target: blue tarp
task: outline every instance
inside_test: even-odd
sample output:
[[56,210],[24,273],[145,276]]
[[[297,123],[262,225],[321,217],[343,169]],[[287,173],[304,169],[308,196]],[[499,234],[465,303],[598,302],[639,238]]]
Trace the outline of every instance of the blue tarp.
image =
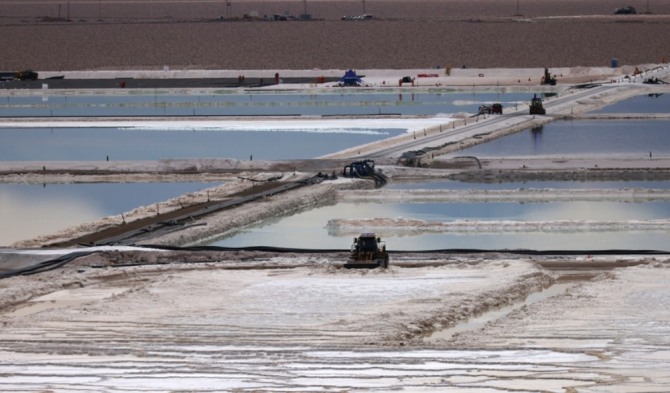
[[358,76],[355,71],[349,69],[340,80],[340,82],[346,86],[357,86],[363,84],[363,80],[359,77]]

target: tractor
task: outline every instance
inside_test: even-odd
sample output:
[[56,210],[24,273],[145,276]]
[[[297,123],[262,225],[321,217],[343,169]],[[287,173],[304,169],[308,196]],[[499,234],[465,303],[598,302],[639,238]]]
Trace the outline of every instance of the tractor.
[[385,246],[380,237],[378,237],[373,233],[362,233],[359,237],[354,238],[349,259],[344,265],[345,268],[366,268],[370,269],[380,267],[387,268],[389,264],[389,256]]
[[546,111],[542,103],[542,99],[538,97],[535,95],[532,99],[530,105],[530,114],[533,115],[537,114],[540,115],[545,115]]

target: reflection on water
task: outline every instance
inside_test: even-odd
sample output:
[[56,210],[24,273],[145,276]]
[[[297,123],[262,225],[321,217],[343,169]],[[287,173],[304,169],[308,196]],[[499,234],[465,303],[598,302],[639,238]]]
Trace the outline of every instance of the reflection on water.
[[670,110],[670,94],[647,94],[633,97],[616,103],[590,113],[651,113],[668,113]]
[[[0,116],[203,116],[383,114],[429,115],[463,112],[476,113],[480,104],[498,102],[507,107],[529,100],[530,93],[507,93],[503,90],[491,93],[457,93],[446,91],[414,93],[403,90],[390,93],[351,92],[322,94],[276,93],[173,95],[165,93],[106,96],[67,95],[51,92],[42,95],[11,95],[0,97]],[[0,129],[0,160],[154,160],[164,158],[248,158],[273,160],[310,158],[400,134],[399,129],[370,134],[249,131],[206,132],[202,130],[125,130],[113,128],[43,129]],[[316,209],[247,229],[234,237],[212,243],[221,246],[267,246],[348,249],[352,236],[331,236],[325,227],[329,219],[406,218],[433,221],[466,220],[640,220],[669,218],[669,202],[620,203],[612,202],[551,202],[547,203],[510,203],[340,204]],[[0,245],[48,233],[207,187],[201,183],[150,184],[92,184],[36,186],[0,184]],[[670,154],[669,121],[624,121],[555,122],[462,151],[454,155],[496,156],[570,155],[583,156],[631,155],[646,158],[651,151],[657,156]],[[520,249],[666,249],[668,233],[662,231],[567,233],[501,233],[397,235],[377,231],[387,242],[389,249],[418,250],[446,248]],[[668,188],[669,182],[613,182],[579,183],[534,182],[478,185],[449,182],[423,183],[416,188],[618,188],[625,187]],[[639,96],[604,109],[600,113],[668,112],[670,95],[653,97]],[[391,189],[411,186],[393,183]]]
[[93,184],[50,184],[46,185],[0,184],[0,220],[3,224],[0,228],[0,246],[6,246],[14,242],[52,233],[75,225],[128,211],[138,207],[169,199],[190,192],[212,187],[219,184],[200,183],[95,183]]
[[666,189],[670,188],[670,181],[575,181],[537,181],[513,182],[491,183],[470,183],[458,181],[443,180],[423,181],[419,182],[415,181],[403,181],[394,181],[386,185],[384,189],[440,189],[463,190],[471,189],[474,190],[504,190],[527,189],[615,189],[634,188],[647,189],[651,188],[656,189]]
[[[640,220],[670,218],[670,202],[619,203],[615,202],[551,202],[547,203],[418,203],[412,204],[340,203],[334,206],[323,207],[281,219],[265,225],[246,229],[234,237],[213,242],[212,245],[234,247],[264,245],[269,246],[288,247],[348,249],[352,235],[333,236],[329,234],[325,224],[331,219],[409,218],[431,221],[472,220],[509,220],[532,221],[555,220]],[[391,250],[425,250],[446,248],[515,249],[626,249],[667,249],[667,233],[663,231],[568,233],[564,232],[548,233],[513,233],[423,234],[419,236],[387,234],[382,230],[372,230],[387,240],[387,247]]]
[[547,124],[540,130],[527,130],[456,152],[452,156],[470,155],[480,157],[502,157],[547,155],[558,156],[575,156],[584,157],[622,155],[644,158],[648,158],[651,151],[656,157],[670,155],[670,121],[664,120],[652,120],[648,121],[632,120],[609,120],[585,121],[558,121]]

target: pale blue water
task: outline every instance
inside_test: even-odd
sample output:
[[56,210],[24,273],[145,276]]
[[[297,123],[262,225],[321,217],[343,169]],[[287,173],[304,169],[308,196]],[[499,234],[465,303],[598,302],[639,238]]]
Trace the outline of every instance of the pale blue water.
[[177,183],[109,183],[32,185],[28,184],[0,184],[0,223],[0,246],[6,246],[18,240],[32,238],[38,235],[51,233],[68,227],[133,210],[137,207],[149,205],[188,193],[216,186],[221,183],[179,182]]
[[[670,218],[670,202],[621,203],[617,202],[550,202],[546,203],[420,203],[410,204],[340,203],[335,206],[327,206],[245,229],[234,237],[210,242],[210,245],[230,247],[257,246],[297,247],[319,249],[348,249],[356,233],[331,234],[326,227],[329,219],[404,218],[432,221],[471,220],[508,220],[531,221],[557,220],[636,220]],[[425,250],[449,248],[503,249],[570,250],[619,249],[653,249],[670,250],[666,243],[670,233],[663,231],[581,232],[567,233],[450,233],[428,234],[395,233],[378,229],[376,233],[385,240],[389,250]]]
[[[268,159],[309,158],[395,135],[402,130],[390,130],[373,135],[328,133],[236,131],[217,132],[192,130],[174,131],[149,131],[96,128],[84,129],[0,129],[0,160],[106,160],[152,160],[164,158],[191,158],[212,157]],[[480,103],[502,102],[508,106],[528,99],[529,94],[438,92],[415,94],[403,93],[301,94],[217,94],[206,96],[137,95],[113,97],[81,96],[15,97],[0,98],[0,116],[50,116],[205,115],[362,114],[387,113],[428,114],[476,111]],[[624,203],[606,202],[554,202],[544,203],[340,204],[274,220],[212,244],[226,246],[262,245],[288,247],[349,249],[352,235],[330,235],[325,227],[329,218],[401,217],[440,221],[458,219],[489,220],[529,220],[574,219],[620,220],[669,218],[670,210],[667,202]],[[148,184],[34,185],[0,185],[0,209],[3,222],[26,223],[32,227],[70,226],[69,219],[78,219],[82,222],[126,211],[208,186],[196,183],[166,185],[152,183]],[[670,153],[670,121],[575,121],[551,123],[540,130],[529,130],[460,152],[454,155],[496,156],[553,155],[603,156],[611,154],[646,156],[652,151],[657,155]],[[440,234],[402,235],[380,233],[388,242],[389,249],[421,250],[443,248],[528,249],[602,249],[607,248],[666,249],[668,234],[662,231],[585,233]],[[409,185],[393,183],[389,187],[476,189],[513,188],[668,188],[669,182],[541,182],[486,184],[432,182]],[[618,107],[606,109],[616,112],[668,112],[667,97],[640,96],[620,103]]]
[[649,157],[650,151],[658,156],[670,154],[670,121],[664,120],[651,120],[647,121],[633,120],[581,120],[579,121],[556,121],[539,128],[524,131],[456,152],[451,156],[468,155],[483,157],[505,157],[542,155],[563,156],[578,156],[586,158],[597,156],[624,155],[639,157]]
[[105,215],[112,215],[131,210],[137,207],[177,197],[183,194],[217,186],[223,183],[215,182],[211,183],[195,182],[174,182],[172,183],[86,183],[64,184],[0,184],[0,192],[3,196],[10,195],[14,198],[21,201],[27,206],[37,204],[48,204],[50,200],[57,199],[66,200],[75,198],[84,195],[88,201],[87,204],[93,205]]
[[648,95],[643,95],[630,98],[608,106],[599,110],[594,111],[590,113],[668,113],[670,110],[670,94],[664,94],[660,95],[656,94],[650,94]]
[[[263,226],[246,229],[235,237],[216,241],[213,245],[232,246],[273,245],[283,247],[297,247],[346,249],[350,245],[352,234],[343,235],[329,234],[325,227],[329,218],[350,218],[402,217],[433,221],[447,221],[456,219],[541,221],[546,220],[637,220],[670,218],[670,204],[665,202],[626,203],[608,202],[552,202],[548,203],[496,203],[390,204],[340,204],[280,219]],[[551,123],[540,130],[530,130],[458,152],[453,155],[498,156],[550,155],[581,155],[588,156],[618,154],[648,156],[649,151],[654,151],[657,155],[670,153],[670,121],[580,121]],[[488,233],[403,235],[378,233],[386,239],[390,250],[422,250],[446,248],[511,249],[586,249],[651,249],[670,250],[666,245],[669,233],[662,231],[625,231],[619,232],[532,233],[514,233],[492,234]],[[537,182],[485,184],[439,181],[418,183],[390,183],[389,188],[513,189],[520,188],[658,188],[667,189],[670,185],[669,181],[647,182]],[[651,108],[642,97],[637,99],[644,102],[639,109]],[[651,112],[664,112],[669,108],[661,106]],[[630,109],[624,104],[621,110]]]
[[67,95],[52,90],[41,96],[10,96],[0,97],[0,117],[119,116],[273,116],[296,115],[377,115],[381,114],[432,115],[440,113],[470,112],[476,113],[480,104],[499,102],[506,106],[512,106],[528,100],[533,94],[506,92],[504,88],[493,92],[457,92],[445,89],[437,89],[433,91],[413,92],[407,89],[399,89],[392,91],[376,92],[334,89],[331,93],[307,94],[300,92],[254,92],[242,93],[222,91],[211,94],[176,95],[159,92],[155,94],[144,92],[126,95]]
[[401,134],[404,130],[378,130],[371,133],[326,132],[314,133],[307,132],[241,131],[224,131],[180,130],[160,131],[128,130],[112,128],[32,128],[30,129],[0,129],[0,161],[32,161],[107,160],[147,160],[195,158],[229,158],[247,160],[252,156],[257,160],[303,159],[312,158],[336,151]]
[[537,181],[515,182],[491,183],[470,183],[455,181],[443,180],[419,181],[393,181],[385,186],[386,189],[442,189],[465,190],[469,189],[478,190],[497,190],[532,189],[603,189],[644,188],[665,189],[670,188],[670,181],[590,181],[586,182],[582,181]]

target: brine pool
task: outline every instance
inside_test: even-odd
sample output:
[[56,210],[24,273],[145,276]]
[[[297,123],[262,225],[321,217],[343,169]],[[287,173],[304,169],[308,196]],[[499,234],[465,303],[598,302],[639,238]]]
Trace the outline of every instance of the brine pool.
[[480,104],[502,103],[506,107],[520,105],[529,100],[533,93],[509,92],[503,88],[493,91],[479,91],[461,92],[445,89],[416,92],[409,89],[397,89],[384,91],[354,90],[349,89],[311,94],[300,92],[247,91],[225,90],[187,94],[176,94],[165,91],[142,90],[123,94],[106,95],[46,91],[41,94],[14,92],[0,95],[0,117],[28,117],[103,116],[107,117],[124,116],[290,116],[379,115],[390,114],[413,115],[433,115],[441,113],[476,113]]
[[0,227],[0,247],[9,245],[17,241],[30,239],[42,235],[50,234],[69,227],[96,220],[107,216],[116,215],[147,205],[177,197],[184,194],[220,185],[220,183],[180,182],[178,183],[102,183],[80,184],[46,184],[42,185],[20,184],[0,184],[0,220],[4,223]]
[[[339,203],[333,206],[327,206],[266,222],[261,225],[245,228],[233,237],[210,240],[206,244],[225,247],[268,246],[325,249],[347,249],[358,232],[375,232],[385,240],[389,250],[429,250],[453,248],[468,248],[492,250],[499,249],[570,250],[633,249],[670,250],[667,244],[669,230],[617,230],[585,231],[581,230],[539,231],[506,231],[454,232],[432,233],[427,231],[397,230],[390,228],[371,228],[348,232],[330,231],[327,223],[332,219],[353,219],[400,218],[442,222],[461,220],[492,222],[506,221],[539,222],[568,220],[573,221],[628,221],[670,219],[670,201],[639,202],[583,201],[562,201],[553,202],[521,203],[517,202],[459,203]],[[654,182],[646,188],[668,187],[667,181],[660,185]],[[608,187],[621,188],[631,185],[610,183]],[[405,185],[403,187],[422,188],[423,184]],[[587,183],[579,186],[590,188],[599,186]],[[468,184],[466,188],[479,188]],[[562,188],[572,188],[567,183]]]
[[[670,218],[670,201],[655,202],[590,202],[498,203],[340,203],[334,206],[326,206],[286,217],[279,217],[256,226],[244,228],[232,237],[209,240],[205,244],[229,247],[264,246],[347,249],[353,235],[349,233],[333,233],[326,227],[329,219],[395,218],[399,217],[432,221],[469,220],[507,220],[530,221],[565,220],[640,220]],[[106,216],[118,214],[191,192],[216,186],[221,183],[113,183],[32,185],[22,184],[0,184],[0,218],[13,224],[0,227],[0,246],[50,233]],[[668,232],[642,230],[621,232],[571,233],[454,233],[450,234],[377,232],[387,240],[390,249],[421,250],[444,248],[481,248],[490,249],[507,248],[558,249],[631,248],[666,249]],[[393,182],[386,187],[393,189],[520,189],[524,188],[555,189],[595,189],[644,188],[670,189],[670,181],[644,182],[536,182],[488,184],[466,183],[447,181]]]
[[[0,129],[0,161],[42,160],[148,160],[164,158],[205,158],[220,157],[246,159],[311,158],[334,151],[405,132],[403,128],[368,126],[361,128],[331,128],[324,132],[309,132],[308,128],[258,131],[248,130],[150,129],[64,128]],[[456,219],[489,220],[639,220],[670,218],[668,202],[619,203],[615,202],[550,202],[546,203],[515,203],[365,204],[343,203],[277,219],[252,228],[246,228],[232,238],[213,240],[209,244],[235,247],[257,245],[308,248],[348,249],[352,236],[327,233],[326,223],[332,218],[411,218],[435,221],[447,221]],[[0,233],[0,246],[40,235],[177,196],[214,185],[203,183],[166,183],[122,184],[78,184],[35,186],[18,184],[0,184],[0,218],[5,224]],[[480,156],[564,155],[590,156],[607,155],[657,156],[670,154],[670,121],[579,121],[550,123],[539,130],[529,130],[457,153]],[[666,249],[668,232],[642,230],[624,232],[415,234],[379,233],[388,240],[389,249],[421,250],[443,248],[479,248],[584,249],[605,248]],[[394,183],[388,187],[475,189],[506,188],[668,188],[668,182],[619,182],[597,183],[552,182],[510,183],[498,185],[449,182],[425,182],[420,184]],[[402,106],[391,98],[356,96],[366,102],[394,101],[393,108],[425,105],[416,102],[447,100],[446,95],[461,109],[491,101],[514,102],[525,97],[499,92],[493,95],[479,94],[452,95],[444,93],[402,98]],[[64,108],[92,108],[109,106],[126,111],[122,100],[104,104],[91,97],[54,97],[49,95],[45,103],[21,102],[18,97],[5,98],[17,110],[22,106],[35,110],[41,105],[59,105]],[[616,112],[654,111],[668,112],[668,96],[641,96],[616,104]],[[233,106],[257,108],[255,113],[268,114],[272,100],[256,105],[256,101],[275,95],[269,94],[248,98],[254,105],[238,103]],[[340,103],[314,104],[314,106],[350,108],[358,105]],[[152,107],[145,98],[128,104],[132,107]],[[295,109],[312,99],[310,95],[299,104],[279,104]],[[336,97],[313,97],[315,102],[335,101]],[[95,110],[86,114],[95,117]]]

